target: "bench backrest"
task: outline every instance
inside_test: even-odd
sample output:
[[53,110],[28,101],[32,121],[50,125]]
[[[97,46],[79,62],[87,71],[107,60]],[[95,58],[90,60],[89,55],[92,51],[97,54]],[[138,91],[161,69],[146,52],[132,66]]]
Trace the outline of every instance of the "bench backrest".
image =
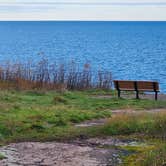
[[159,86],[158,82],[148,81],[134,81],[118,80],[114,80],[114,85],[117,90],[125,90],[138,91],[136,90],[141,91],[159,91]]

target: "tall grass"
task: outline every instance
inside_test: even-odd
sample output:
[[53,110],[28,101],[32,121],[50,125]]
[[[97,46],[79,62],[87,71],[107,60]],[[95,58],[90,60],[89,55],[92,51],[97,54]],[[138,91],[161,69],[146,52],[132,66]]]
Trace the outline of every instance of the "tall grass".
[[144,155],[144,160],[140,161],[140,163],[139,164],[143,166],[165,166],[166,164],[166,144],[162,143],[164,144],[158,145],[159,146],[155,149],[150,151],[151,152],[146,152]]
[[113,117],[101,128],[103,132],[103,134],[110,135],[126,135],[130,134],[139,133],[149,136],[153,138],[161,138],[162,140],[166,140],[166,113],[164,110],[163,112],[155,113],[147,113],[129,114],[119,114]]
[[84,64],[84,65],[81,70],[80,67],[76,63],[72,62],[68,65],[60,64],[61,65],[51,64],[46,59],[42,59],[36,64],[35,65],[29,62],[23,64],[21,63],[15,64],[7,63],[1,67],[0,68],[0,89],[16,89],[20,90],[25,89],[45,89],[52,90],[50,89],[67,90],[65,89],[74,90],[81,90],[93,88],[106,89],[110,89],[112,86],[112,76],[111,72],[106,72],[100,71],[92,72],[92,70],[90,64]]

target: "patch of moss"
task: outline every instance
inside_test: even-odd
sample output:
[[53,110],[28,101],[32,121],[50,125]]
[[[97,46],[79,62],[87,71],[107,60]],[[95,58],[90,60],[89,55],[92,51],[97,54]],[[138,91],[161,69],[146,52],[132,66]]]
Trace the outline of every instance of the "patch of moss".
[[0,153],[0,160],[2,160],[6,158],[5,156]]
[[121,146],[121,148],[130,152],[131,152],[131,154],[126,156],[122,156],[123,162],[122,166],[155,166],[164,165],[165,162],[166,164],[166,144],[162,144],[157,141],[158,142],[154,142],[154,144],[141,144],[137,146]]

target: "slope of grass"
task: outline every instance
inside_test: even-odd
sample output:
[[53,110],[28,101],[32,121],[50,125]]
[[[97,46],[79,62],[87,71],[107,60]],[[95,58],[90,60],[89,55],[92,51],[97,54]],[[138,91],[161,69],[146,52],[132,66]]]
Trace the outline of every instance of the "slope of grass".
[[[146,100],[124,99],[117,99],[116,97],[105,99],[101,98],[97,98],[91,97],[91,95],[98,94],[109,94],[114,96],[114,91],[100,91],[94,90],[92,91],[74,91],[72,92],[68,91],[64,93],[59,93],[52,91],[4,91],[0,91],[0,138],[1,142],[10,138],[14,139],[15,137],[17,138],[22,135],[24,138],[40,138],[42,134],[44,139],[45,138],[49,139],[54,138],[65,129],[65,130],[69,130],[70,126],[74,123],[79,123],[86,120],[102,118],[109,117],[111,116],[111,110],[116,109],[128,108],[133,109],[142,109],[161,108],[166,107],[166,102],[160,101]],[[124,133],[129,131],[125,129],[125,124],[122,122],[123,126],[122,130],[119,129],[119,133]],[[135,128],[134,124],[132,124],[132,128]],[[105,127],[105,133],[107,130]],[[114,133],[113,129],[111,133]],[[126,117],[123,117],[122,119],[122,120]]]
[[[111,114],[111,110],[118,109],[133,109],[138,111],[143,109],[166,108],[166,102],[164,101],[145,100],[127,99],[116,99],[114,91],[88,90],[90,91],[67,91],[63,93],[58,93],[54,91],[0,91],[0,144],[12,142],[25,141],[39,141],[66,140],[78,137],[90,137],[114,135],[117,136],[124,135],[127,139],[130,135],[134,134],[136,138],[154,138],[160,140],[165,140],[166,136],[166,113],[164,112],[149,114],[144,114],[140,113],[135,115],[126,115],[122,114],[111,117]],[[144,165],[142,166],[154,165],[151,163],[156,163],[157,165],[161,165],[165,162],[166,152],[165,148],[166,142],[159,142],[154,145],[154,148],[147,148],[145,152],[141,150],[136,149],[136,154],[129,156],[124,160],[132,165]],[[86,120],[104,118],[109,116],[110,118],[104,126],[84,128],[74,127],[73,124],[82,122]],[[110,95],[111,98],[99,98],[98,95]],[[159,156],[161,157],[158,161],[154,159]],[[142,158],[137,161],[138,158]]]

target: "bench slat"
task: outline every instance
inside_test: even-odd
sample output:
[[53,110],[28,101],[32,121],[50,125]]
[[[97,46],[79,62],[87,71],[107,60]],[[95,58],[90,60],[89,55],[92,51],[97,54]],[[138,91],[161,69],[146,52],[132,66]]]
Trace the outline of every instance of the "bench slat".
[[[138,90],[148,90],[159,91],[159,87],[157,82],[150,82],[140,81],[136,84],[138,85]],[[155,86],[155,87],[154,88],[154,86]]]
[[129,81],[118,81],[119,89],[126,89],[135,90],[135,88],[133,82]]

